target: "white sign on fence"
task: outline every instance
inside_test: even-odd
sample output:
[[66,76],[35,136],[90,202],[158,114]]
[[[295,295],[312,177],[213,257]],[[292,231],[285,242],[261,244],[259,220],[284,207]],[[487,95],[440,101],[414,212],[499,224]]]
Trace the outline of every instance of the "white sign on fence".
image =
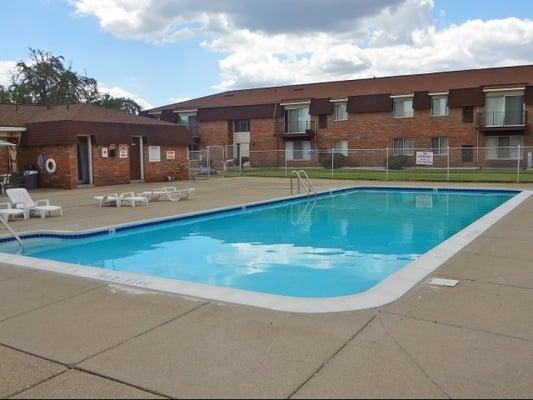
[[148,154],[149,162],[160,162],[161,160],[161,151],[160,146],[149,146],[148,150]]
[[433,152],[424,151],[420,152],[416,151],[416,164],[419,165],[433,165]]

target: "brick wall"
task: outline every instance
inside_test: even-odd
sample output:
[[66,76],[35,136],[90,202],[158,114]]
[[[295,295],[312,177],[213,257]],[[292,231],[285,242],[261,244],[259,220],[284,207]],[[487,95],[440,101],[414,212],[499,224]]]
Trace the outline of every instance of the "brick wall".
[[0,174],[5,174],[10,173],[9,164],[9,152],[8,147],[0,147]]
[[[169,176],[174,180],[183,180],[188,179],[187,158],[187,151],[185,146],[161,146],[161,162],[149,162],[148,153],[148,146],[144,146],[144,177],[146,182],[159,182],[168,181],[167,177]],[[166,159],[166,151],[175,151],[175,159]]]
[[[100,186],[120,184],[126,184],[130,182],[130,162],[129,158],[119,158],[119,144],[116,148],[116,156],[104,158],[102,156],[102,147],[107,147],[109,146],[96,145],[92,145],[92,158],[93,184],[96,186]],[[129,151],[127,156],[130,156]]]
[[19,167],[22,171],[26,165],[31,164],[36,165],[38,156],[42,154],[44,161],[51,158],[55,160],[57,165],[56,173],[50,174],[44,170],[40,172],[39,186],[46,187],[72,189],[77,188],[76,177],[77,170],[75,146],[63,145],[55,145],[53,146],[45,146],[19,147]]

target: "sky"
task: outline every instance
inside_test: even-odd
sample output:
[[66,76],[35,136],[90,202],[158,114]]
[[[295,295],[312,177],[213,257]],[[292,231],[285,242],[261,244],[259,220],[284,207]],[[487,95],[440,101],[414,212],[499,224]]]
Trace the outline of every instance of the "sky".
[[11,72],[17,60],[27,60],[29,47],[61,55],[71,62],[75,71],[97,79],[102,92],[134,98],[144,109],[232,89],[461,69],[510,65],[533,64],[533,2],[525,0],[268,0],[222,0],[210,1],[188,0],[1,0],[0,84],[8,84]]

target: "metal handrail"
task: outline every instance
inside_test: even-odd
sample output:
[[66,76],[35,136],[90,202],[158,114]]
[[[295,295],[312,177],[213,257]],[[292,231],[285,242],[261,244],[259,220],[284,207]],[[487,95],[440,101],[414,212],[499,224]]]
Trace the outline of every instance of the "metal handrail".
[[[316,197],[317,192],[308,175],[305,170],[292,170],[290,174],[290,183],[291,195],[294,194],[293,177],[296,176],[298,185],[298,195],[301,191],[300,187],[303,186],[307,195],[314,194]],[[304,180],[305,177],[305,182]]]
[[18,243],[20,247],[20,252],[24,252],[24,248],[22,240],[18,234],[14,231],[4,219],[5,218],[0,218],[0,221],[8,231],[16,240]]

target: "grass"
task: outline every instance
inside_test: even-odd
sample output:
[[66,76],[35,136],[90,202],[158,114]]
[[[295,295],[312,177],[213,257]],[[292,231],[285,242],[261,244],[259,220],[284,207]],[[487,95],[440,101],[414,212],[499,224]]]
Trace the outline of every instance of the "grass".
[[[449,181],[458,182],[490,182],[513,183],[517,182],[517,175],[516,170],[450,170]],[[385,180],[386,176],[385,171],[381,170],[341,169],[334,170],[332,175],[331,170],[315,168],[307,168],[306,171],[310,178],[340,179],[353,180]],[[405,169],[407,170],[389,171],[388,180],[395,181],[447,181],[447,175],[445,170],[413,169]],[[263,177],[286,177],[284,168],[277,169],[272,168],[255,168],[242,171],[242,176]],[[520,182],[533,182],[533,171],[528,170],[526,171],[520,171]]]

